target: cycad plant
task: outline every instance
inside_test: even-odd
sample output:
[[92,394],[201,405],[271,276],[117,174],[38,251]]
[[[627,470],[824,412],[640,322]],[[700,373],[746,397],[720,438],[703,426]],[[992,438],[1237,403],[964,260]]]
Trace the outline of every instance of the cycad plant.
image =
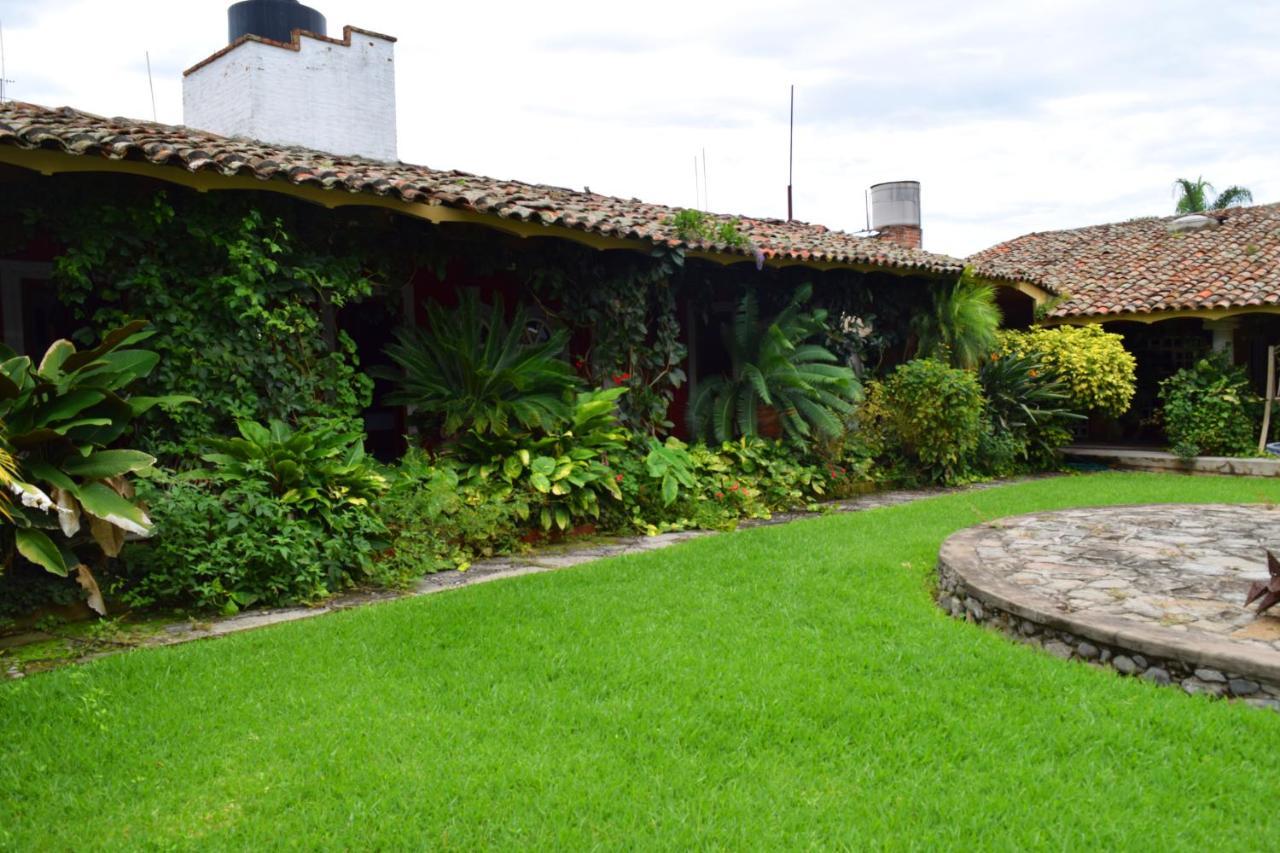
[[718,441],[759,434],[758,419],[762,405],[777,409],[784,432],[792,438],[806,438],[816,434],[833,437],[843,432],[842,416],[850,413],[861,389],[852,369],[839,364],[836,356],[819,344],[805,343],[824,331],[827,312],[819,308],[807,313],[801,309],[811,296],[812,286],[807,284],[799,288],[786,308],[770,322],[762,321],[754,293],[743,297],[733,322],[723,329],[724,341],[731,358],[731,374],[702,380],[690,406],[690,424],[697,436],[711,435]]
[[995,301],[995,290],[990,284],[976,280],[970,270],[966,269],[963,275],[948,289],[936,291],[929,310],[915,317],[912,326],[917,337],[919,355],[948,362],[951,366],[968,369],[977,367],[995,347],[1001,313]]
[[409,406],[422,424],[448,440],[468,430],[479,436],[506,436],[514,430],[549,429],[571,417],[573,394],[565,394],[581,384],[562,354],[569,340],[565,330],[553,331],[545,341],[528,341],[528,315],[519,305],[508,322],[501,297],[496,295],[491,306],[481,302],[476,289],[462,290],[457,308],[446,308],[433,301],[426,306],[427,326],[402,328],[385,351],[400,369],[374,369],[374,375],[399,382],[399,388],[387,396],[388,403]]

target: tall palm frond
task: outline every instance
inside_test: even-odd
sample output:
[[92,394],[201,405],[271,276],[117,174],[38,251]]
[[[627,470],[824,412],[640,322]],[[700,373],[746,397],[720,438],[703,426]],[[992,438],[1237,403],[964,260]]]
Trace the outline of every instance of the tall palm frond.
[[1252,202],[1253,198],[1251,191],[1245,187],[1234,185],[1222,191],[1214,200],[1213,209],[1219,210],[1235,206],[1242,206]]
[[968,268],[951,288],[936,290],[930,310],[914,318],[913,327],[918,339],[919,354],[948,361],[954,366],[968,369],[978,366],[996,346],[996,335],[1001,319],[1001,312],[995,301],[995,291],[993,285],[976,280]]
[[413,406],[415,415],[448,439],[464,431],[503,436],[518,428],[548,428],[569,419],[572,410],[565,393],[581,385],[569,364],[560,357],[568,344],[568,332],[560,329],[541,342],[527,342],[528,315],[519,305],[508,322],[500,294],[489,307],[482,303],[475,289],[462,290],[457,308],[446,308],[433,301],[426,306],[426,326],[401,328],[385,351],[398,368],[373,368],[373,375],[398,382],[399,387],[385,398],[389,404]]
[[1201,176],[1194,181],[1183,178],[1176,179],[1173,184],[1176,200],[1175,213],[1180,214],[1198,213],[1213,210],[1219,210],[1252,202],[1253,198],[1251,191],[1245,187],[1233,185],[1215,195],[1215,187]]
[[1193,181],[1185,178],[1179,178],[1174,181],[1173,187],[1176,198],[1175,213],[1182,214],[1197,213],[1209,209],[1209,197],[1214,188],[1202,176]]

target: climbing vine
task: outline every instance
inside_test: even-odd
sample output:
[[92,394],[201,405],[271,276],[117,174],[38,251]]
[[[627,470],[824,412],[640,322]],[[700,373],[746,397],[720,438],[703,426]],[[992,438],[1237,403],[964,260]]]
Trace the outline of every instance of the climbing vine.
[[530,264],[526,282],[547,313],[569,327],[584,332],[585,350],[576,357],[575,365],[590,383],[605,387],[624,385],[631,390],[619,401],[623,422],[638,432],[663,433],[673,428],[667,414],[676,391],[688,380],[682,366],[688,351],[681,340],[676,285],[685,260],[679,250],[657,249],[649,257],[595,252],[572,246],[549,248],[546,263]]
[[235,419],[302,421],[313,418],[356,419],[370,400],[371,381],[359,371],[353,341],[336,327],[336,310],[371,293],[375,278],[341,229],[319,227],[309,220],[310,211],[274,198],[237,194],[220,195],[162,191],[144,194],[86,193],[82,185],[75,194],[45,190],[38,203],[23,203],[29,229],[61,244],[54,269],[60,299],[84,325],[75,335],[86,342],[99,330],[116,326],[126,317],[147,317],[159,332],[148,344],[162,355],[158,367],[147,381],[157,393],[183,392],[200,398],[201,405],[149,413],[139,426],[138,445],[169,458],[191,455],[209,436],[232,431]]

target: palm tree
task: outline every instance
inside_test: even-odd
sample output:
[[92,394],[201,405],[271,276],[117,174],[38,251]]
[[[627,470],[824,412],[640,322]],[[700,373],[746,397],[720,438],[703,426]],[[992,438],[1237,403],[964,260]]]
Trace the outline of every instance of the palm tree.
[[949,362],[953,367],[976,368],[993,349],[1002,314],[995,300],[995,290],[990,284],[976,279],[971,269],[967,268],[951,288],[936,290],[930,310],[914,317],[912,325],[917,338],[918,354]]
[[1175,210],[1176,214],[1187,214],[1222,209],[1234,206],[1240,206],[1253,201],[1252,192],[1243,186],[1233,185],[1216,195],[1214,187],[1200,176],[1195,182],[1184,178],[1176,179],[1173,186],[1177,200]]

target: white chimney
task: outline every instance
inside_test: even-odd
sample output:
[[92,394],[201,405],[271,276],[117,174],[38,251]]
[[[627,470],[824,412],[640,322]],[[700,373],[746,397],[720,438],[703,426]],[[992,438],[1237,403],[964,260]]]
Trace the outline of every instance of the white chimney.
[[183,99],[185,126],[222,135],[244,137],[281,145],[296,145],[340,155],[355,155],[382,160],[397,160],[393,38],[346,25],[341,40],[326,37],[324,17],[293,0],[245,0],[229,9],[231,44],[184,72]]

